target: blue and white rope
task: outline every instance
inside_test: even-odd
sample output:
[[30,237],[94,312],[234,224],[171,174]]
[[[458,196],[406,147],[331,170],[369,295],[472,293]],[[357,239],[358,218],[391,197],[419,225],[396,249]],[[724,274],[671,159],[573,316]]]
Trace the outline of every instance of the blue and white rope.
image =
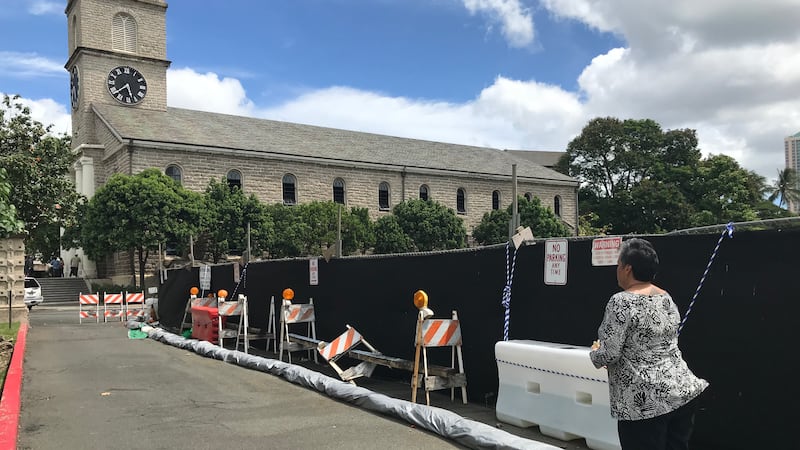
[[504,319],[504,341],[508,340],[510,320],[511,291],[516,259],[516,248],[514,251],[513,257],[509,262],[510,256],[511,242],[508,242],[506,249],[506,284],[503,290],[503,296],[501,304],[505,308]]
[[680,324],[678,330],[678,336],[680,334],[690,313],[691,313],[693,307],[699,293],[702,288],[710,268],[717,254],[724,237],[727,235],[732,239],[734,230],[733,222],[729,222],[720,236],[703,274],[685,315]]
[[244,286],[246,290],[246,273],[249,262],[248,263],[247,262],[242,270],[239,282],[235,287],[233,292],[231,295],[231,300],[237,299],[236,295],[239,289],[240,285],[244,285]]
[[581,379],[582,380],[603,383],[608,384],[607,380],[602,379],[583,376],[570,373],[563,372],[527,365],[526,364],[509,361],[496,358],[496,362],[510,365],[551,374],[573,378]]

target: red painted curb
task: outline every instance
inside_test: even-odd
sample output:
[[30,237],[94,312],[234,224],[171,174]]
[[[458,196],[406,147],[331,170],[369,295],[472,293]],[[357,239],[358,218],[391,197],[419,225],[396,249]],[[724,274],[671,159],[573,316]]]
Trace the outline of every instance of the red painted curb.
[[27,324],[21,323],[18,332],[17,339],[15,343],[11,361],[7,372],[2,395],[0,399],[0,450],[12,450],[17,448],[17,442],[23,369],[24,352],[26,344]]

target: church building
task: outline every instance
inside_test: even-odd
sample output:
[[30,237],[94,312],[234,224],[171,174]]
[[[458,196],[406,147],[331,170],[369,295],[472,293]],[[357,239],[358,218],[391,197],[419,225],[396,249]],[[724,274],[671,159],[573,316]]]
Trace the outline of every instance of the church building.
[[[401,201],[418,198],[434,200],[454,210],[463,219],[469,235],[487,211],[504,208],[512,201],[512,166],[516,164],[517,192],[530,198],[537,197],[577,233],[577,180],[537,163],[522,152],[436,142],[167,107],[167,78],[166,19],[167,3],[162,0],[67,0],[69,58],[64,67],[69,71],[72,114],[72,146],[79,158],[73,169],[77,191],[89,197],[115,173],[134,174],[155,166],[190,190],[203,191],[211,179],[224,179],[267,204],[280,203],[291,205],[313,201],[334,201],[349,207],[367,207],[373,220],[389,213]],[[92,261],[84,261],[85,277],[96,277],[96,269]]]

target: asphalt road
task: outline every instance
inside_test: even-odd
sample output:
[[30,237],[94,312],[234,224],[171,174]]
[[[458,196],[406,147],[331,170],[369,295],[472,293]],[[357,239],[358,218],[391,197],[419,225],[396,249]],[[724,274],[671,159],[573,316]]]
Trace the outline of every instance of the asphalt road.
[[45,305],[34,308],[30,315],[30,327],[25,358],[18,449],[111,449],[118,448],[179,449],[261,448],[280,449],[372,449],[376,448],[419,449],[462,448],[456,444],[402,422],[353,407],[271,375],[210,359],[148,339],[131,340],[121,323],[78,323],[77,305]]

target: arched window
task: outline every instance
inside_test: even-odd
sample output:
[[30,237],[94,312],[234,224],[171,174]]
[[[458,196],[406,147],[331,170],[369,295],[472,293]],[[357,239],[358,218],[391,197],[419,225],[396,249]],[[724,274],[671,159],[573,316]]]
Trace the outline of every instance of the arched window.
[[73,49],[81,45],[78,41],[78,37],[77,22],[76,15],[72,15],[72,39]]
[[341,204],[345,204],[345,181],[341,178],[336,178],[333,183],[333,202]]
[[500,200],[501,202],[500,196],[500,192],[496,190],[492,192],[492,210],[496,210],[500,209]]
[[379,184],[378,195],[379,210],[384,211],[388,211],[390,203],[390,188],[388,182],[382,182]]
[[135,53],[137,50],[137,25],[134,19],[131,15],[124,13],[118,13],[113,17],[112,24],[112,49],[115,50]]
[[555,196],[554,199],[554,211],[556,215],[556,216],[561,217],[561,200],[560,196]]
[[231,169],[233,170],[228,171],[227,176],[226,175],[228,185],[231,189],[236,188],[242,189],[242,175],[240,171],[235,169]]
[[420,186],[419,191],[419,198],[426,201],[429,200],[429,189],[427,185],[424,184]]
[[166,167],[165,171],[165,175],[173,179],[178,185],[182,184],[182,171],[180,167],[174,164],[171,164]]
[[524,195],[525,199],[530,202],[533,198],[533,196],[530,192],[526,192]]
[[466,194],[464,188],[458,188],[457,193],[456,205],[457,207],[457,213],[462,214],[466,214]]
[[296,188],[296,177],[291,174],[284,174],[282,181],[283,201],[284,205],[294,205],[297,203]]

